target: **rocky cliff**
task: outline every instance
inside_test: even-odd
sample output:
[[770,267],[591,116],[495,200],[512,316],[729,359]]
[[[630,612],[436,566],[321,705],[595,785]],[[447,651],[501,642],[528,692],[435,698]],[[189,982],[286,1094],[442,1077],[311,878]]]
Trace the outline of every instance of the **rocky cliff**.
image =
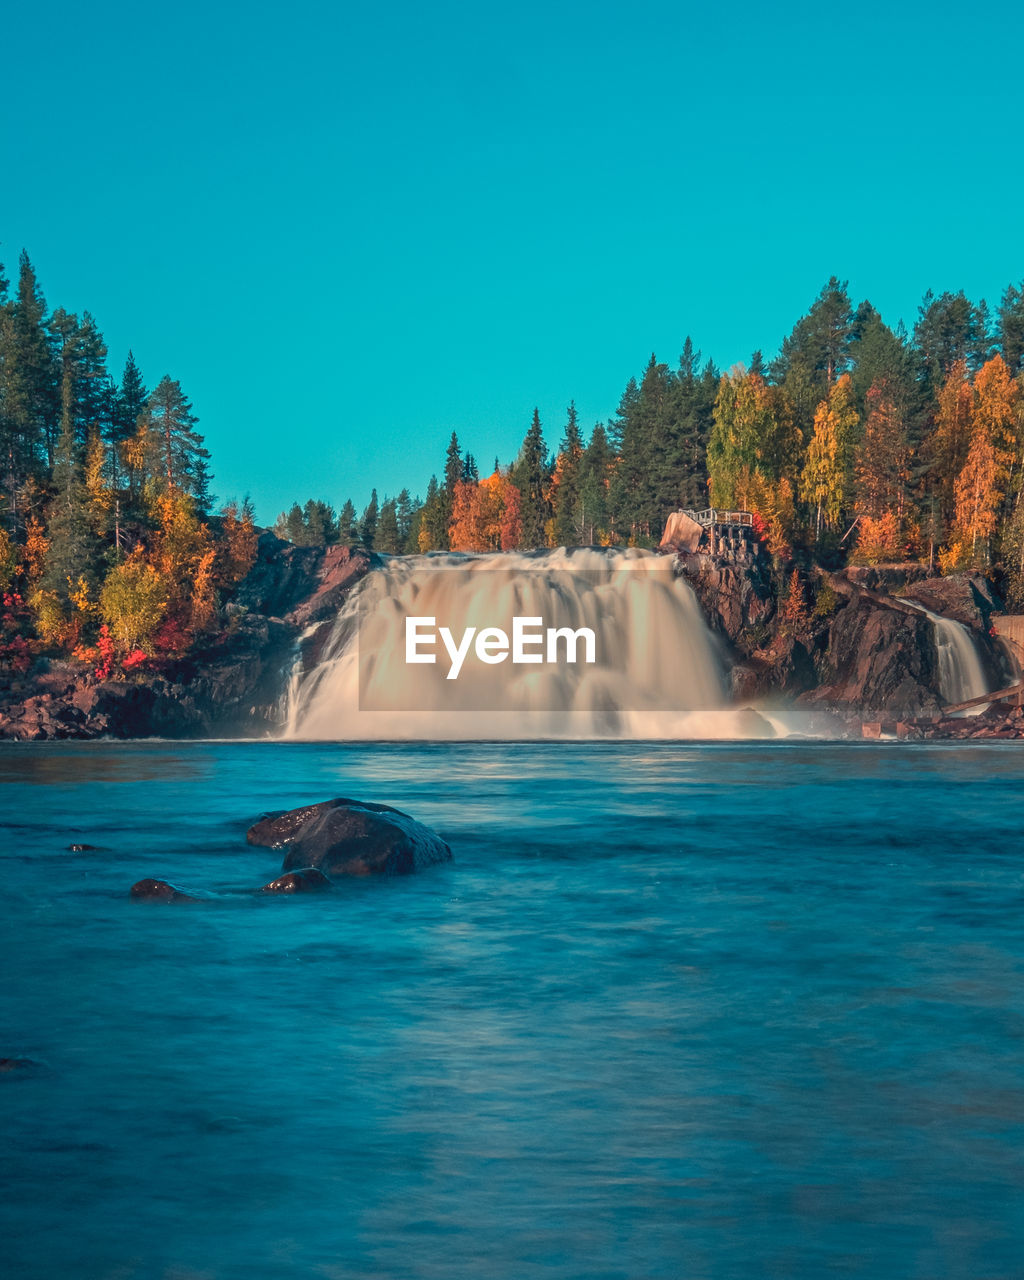
[[259,539],[257,561],[226,610],[227,626],[184,659],[161,662],[158,668],[116,680],[100,680],[80,663],[52,661],[23,676],[11,676],[0,687],[0,737],[19,739],[243,736],[263,736],[275,730],[279,719],[281,696],[300,636],[311,623],[335,613],[343,596],[371,568],[372,556],[340,547],[299,548],[265,531]]
[[769,574],[760,560],[746,565],[719,563],[705,555],[678,556],[677,569],[693,587],[728,658],[735,696],[741,700],[783,692],[805,705],[831,711],[846,721],[875,720],[939,720],[948,698],[942,687],[937,630],[924,609],[967,627],[990,689],[996,689],[1015,680],[1015,666],[1005,647],[991,634],[992,619],[1002,606],[986,580],[978,576],[929,577],[922,567],[852,568],[831,575],[815,570],[801,585],[805,598],[805,616],[793,622],[782,618]]
[[[834,574],[812,571],[801,584],[803,610],[781,603],[767,562],[752,556],[740,563],[701,553],[679,552],[674,565],[696,593],[731,676],[734,699],[741,703],[776,694],[830,714],[859,732],[860,721],[916,722],[922,730],[960,736],[990,728],[1001,736],[1024,734],[1024,715],[1010,721],[1006,707],[969,726],[942,718],[945,703],[935,626],[923,608],[968,628],[992,690],[1012,682],[1017,668],[1001,644],[990,635],[992,617],[1001,607],[984,578],[968,576],[930,578],[918,565],[879,569],[851,568]],[[225,629],[187,657],[117,680],[100,680],[81,663],[51,661],[25,676],[0,678],[0,737],[29,738],[264,736],[275,731],[280,721],[282,695],[300,643],[314,646],[306,661],[315,661],[315,646],[330,630],[313,626],[335,615],[348,592],[376,562],[370,554],[343,548],[298,548],[266,532],[260,536],[257,561],[226,610]]]

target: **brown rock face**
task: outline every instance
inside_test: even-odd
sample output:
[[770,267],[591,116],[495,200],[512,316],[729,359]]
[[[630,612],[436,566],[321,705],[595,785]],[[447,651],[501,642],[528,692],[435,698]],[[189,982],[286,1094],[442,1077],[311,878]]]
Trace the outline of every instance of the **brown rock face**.
[[909,719],[936,714],[940,709],[936,650],[931,622],[926,616],[887,607],[866,596],[858,596],[838,612],[831,625],[821,687],[804,696],[801,701],[846,704],[864,715],[879,714],[894,719]]
[[760,644],[760,631],[765,631],[775,615],[774,595],[766,570],[762,564],[741,566],[722,562],[709,555],[698,554],[693,556],[680,555],[677,562],[680,573],[693,589],[697,596],[711,630],[724,638],[742,655],[746,655]]
[[287,872],[261,888],[260,893],[279,894],[286,894],[320,892],[330,888],[332,882],[321,871],[313,867],[307,867],[296,871]]
[[945,578],[930,578],[913,584],[903,591],[903,597],[916,601],[933,612],[949,618],[975,630],[988,631],[990,614],[999,607],[987,581],[978,575],[955,575]]
[[316,620],[334,616],[350,590],[368,571],[371,566],[371,559],[365,551],[339,546],[324,549],[315,590],[288,613],[287,620],[296,626],[303,627]]
[[669,514],[659,549],[673,549],[693,553],[697,551],[704,533],[703,527],[681,510]]
[[146,878],[134,884],[130,890],[130,895],[133,900],[165,902],[198,902],[199,898],[182,890],[163,880],[151,878]]
[[247,832],[248,843],[275,848],[288,846],[283,871],[316,868],[328,877],[407,874],[453,858],[449,846],[438,835],[409,816],[389,806],[340,798],[264,817]]

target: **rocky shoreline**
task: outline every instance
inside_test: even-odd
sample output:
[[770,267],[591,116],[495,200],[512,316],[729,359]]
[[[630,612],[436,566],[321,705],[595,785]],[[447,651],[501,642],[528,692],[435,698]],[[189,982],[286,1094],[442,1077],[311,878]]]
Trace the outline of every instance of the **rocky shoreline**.
[[374,564],[371,554],[342,547],[296,547],[267,531],[259,539],[257,560],[227,608],[228,623],[224,630],[184,659],[165,661],[152,670],[135,672],[118,679],[99,679],[90,664],[55,660],[40,664],[26,674],[0,676],[0,739],[27,740],[164,737],[168,738],[233,737],[264,737],[278,730],[283,689],[306,628],[334,614],[350,589]]
[[[931,612],[969,630],[991,689],[1002,689],[1016,681],[1018,668],[1009,646],[994,633],[1002,606],[984,577],[965,575],[937,578],[915,565],[847,569],[830,574],[815,569],[802,581],[803,613],[787,609],[763,560],[739,564],[701,551],[678,553],[674,569],[694,589],[731,677],[733,701],[740,705],[779,696],[818,715],[838,737],[921,739],[1024,739],[1024,710],[1007,701],[962,718],[947,715],[939,691],[939,656]],[[0,739],[21,740],[240,737],[267,737],[279,730],[286,679],[300,651],[308,666],[330,628],[314,626],[335,615],[350,589],[378,562],[370,553],[341,547],[297,547],[265,531],[259,539],[257,561],[227,608],[227,628],[186,657],[116,679],[100,679],[87,663],[46,661],[24,675],[0,674]]]

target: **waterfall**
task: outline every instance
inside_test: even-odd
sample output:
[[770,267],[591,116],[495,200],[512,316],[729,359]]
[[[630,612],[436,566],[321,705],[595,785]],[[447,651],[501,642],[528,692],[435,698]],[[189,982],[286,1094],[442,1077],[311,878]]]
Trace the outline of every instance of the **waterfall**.
[[[287,698],[284,737],[298,739],[347,739],[700,738],[774,737],[777,724],[750,708],[727,707],[723,666],[692,589],[671,573],[672,557],[637,550],[579,548],[538,553],[439,554],[390,558],[355,587],[333,624],[314,667],[294,673]],[[409,665],[403,635],[406,618],[432,616],[458,636],[468,627],[507,627],[515,614],[542,617],[547,627],[593,627],[603,643],[595,663],[500,667],[468,662],[455,683],[446,678],[446,666]]]
[[[932,612],[913,600],[906,598],[905,602],[924,614],[932,621],[938,661],[939,693],[947,705],[954,705],[988,693],[988,683],[973,639],[968,628],[960,623]],[[980,714],[986,710],[988,704],[982,704],[961,714],[972,716]]]

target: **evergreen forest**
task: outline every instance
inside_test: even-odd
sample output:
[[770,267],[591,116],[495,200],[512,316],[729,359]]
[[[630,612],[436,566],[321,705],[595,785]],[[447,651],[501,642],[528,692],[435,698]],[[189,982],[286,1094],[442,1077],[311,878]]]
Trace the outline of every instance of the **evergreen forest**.
[[[869,302],[853,303],[846,283],[832,277],[769,360],[756,350],[747,363],[721,372],[687,337],[674,367],[652,356],[640,376],[629,378],[613,417],[584,431],[571,402],[549,445],[535,409],[516,457],[483,469],[453,432],[421,499],[409,489],[356,506],[324,495],[295,503],[276,519],[275,533],[299,546],[346,544],[388,554],[440,551],[507,551],[567,545],[657,546],[672,511],[709,507],[749,510],[781,583],[794,566],[920,561],[943,573],[971,570],[989,573],[1014,609],[1024,609],[1024,285],[1008,286],[994,310],[958,292],[924,296],[912,331],[889,327]],[[108,370],[106,345],[93,317],[49,309],[30,260],[22,253],[16,282],[0,279],[0,665],[23,670],[39,654],[73,655],[109,673],[181,655],[223,629],[226,606],[256,557],[258,531],[248,501],[212,509],[210,460],[192,407],[180,384],[166,374],[150,388],[131,354],[117,378]]]

